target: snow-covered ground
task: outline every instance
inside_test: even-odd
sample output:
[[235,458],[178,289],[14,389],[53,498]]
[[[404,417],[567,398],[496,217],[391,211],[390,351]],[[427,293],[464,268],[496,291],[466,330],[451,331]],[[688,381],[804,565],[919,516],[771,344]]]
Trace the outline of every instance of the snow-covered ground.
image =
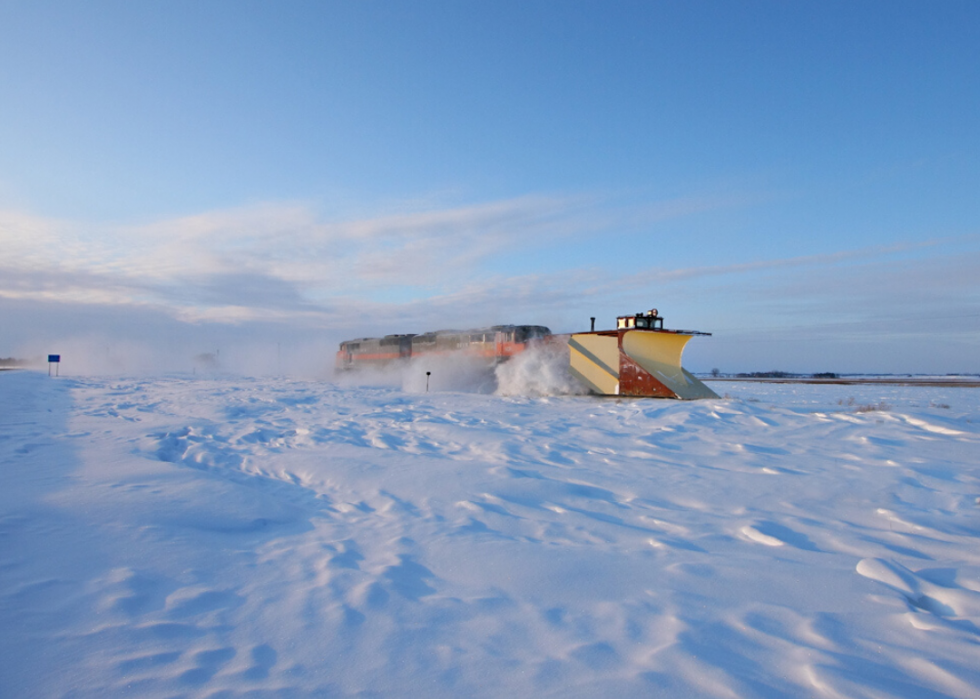
[[0,383],[0,697],[323,697],[327,696],[500,697],[980,697],[980,389],[716,383],[725,399],[691,402],[419,392],[285,380],[49,378],[41,373],[6,372]]

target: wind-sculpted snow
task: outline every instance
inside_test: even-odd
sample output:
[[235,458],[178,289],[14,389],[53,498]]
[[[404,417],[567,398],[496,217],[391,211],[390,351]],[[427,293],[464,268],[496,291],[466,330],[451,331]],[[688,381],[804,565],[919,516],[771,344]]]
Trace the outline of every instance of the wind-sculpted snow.
[[0,375],[0,543],[0,696],[283,697],[371,696],[980,697],[980,392],[973,389],[725,384],[733,398],[693,402],[406,392],[393,388],[250,380],[70,380],[22,373]]

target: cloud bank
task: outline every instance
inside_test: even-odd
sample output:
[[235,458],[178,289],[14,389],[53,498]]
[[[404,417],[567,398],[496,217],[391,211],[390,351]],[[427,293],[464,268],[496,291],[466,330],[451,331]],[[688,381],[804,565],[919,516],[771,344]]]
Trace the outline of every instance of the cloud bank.
[[[828,343],[838,349],[820,355],[838,363],[836,370],[892,370],[865,350],[888,340],[898,344],[892,355],[924,371],[936,370],[930,339],[938,333],[955,342],[976,341],[980,303],[978,236],[920,241],[781,259],[733,260],[731,264],[671,267],[668,256],[646,256],[664,263],[636,268],[627,244],[617,242],[622,230],[648,230],[652,241],[666,222],[739,205],[739,199],[690,199],[623,207],[592,196],[532,196],[454,207],[408,206],[376,216],[333,219],[304,203],[264,204],[140,224],[88,224],[0,210],[0,314],[7,328],[0,354],[34,351],[79,336],[94,347],[128,341],[186,357],[199,348],[256,346],[267,367],[270,347],[276,346],[276,366],[281,365],[282,347],[319,346],[305,353],[326,367],[334,343],[346,337],[514,322],[541,323],[560,331],[582,329],[593,315],[608,324],[616,314],[660,306],[674,325],[716,331],[711,349],[695,350],[695,357],[711,364],[754,369],[767,360],[791,370],[794,360],[815,357],[799,343]],[[564,260],[562,252],[598,241],[623,246],[623,266]],[[943,357],[952,371],[959,354]],[[759,336],[769,338],[767,349],[759,351]]]

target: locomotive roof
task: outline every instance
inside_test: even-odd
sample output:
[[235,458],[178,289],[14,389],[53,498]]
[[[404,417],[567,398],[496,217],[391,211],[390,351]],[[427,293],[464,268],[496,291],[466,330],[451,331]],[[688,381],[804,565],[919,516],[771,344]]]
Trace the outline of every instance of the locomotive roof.
[[445,329],[427,332],[422,334],[429,335],[462,334],[485,333],[489,331],[497,332],[498,331],[507,331],[522,328],[540,328],[550,332],[546,326],[532,325],[520,325],[509,324],[505,325],[496,325],[487,327],[466,329],[461,330],[457,329]]

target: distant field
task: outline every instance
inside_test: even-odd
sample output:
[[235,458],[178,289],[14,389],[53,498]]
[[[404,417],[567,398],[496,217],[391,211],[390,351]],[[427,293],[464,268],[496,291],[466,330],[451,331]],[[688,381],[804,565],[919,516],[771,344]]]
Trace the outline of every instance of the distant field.
[[846,385],[876,385],[968,387],[973,388],[980,387],[980,378],[950,377],[852,377],[826,378],[798,377],[763,378],[759,377],[714,377],[708,376],[701,379],[706,382],[745,382],[815,384]]

